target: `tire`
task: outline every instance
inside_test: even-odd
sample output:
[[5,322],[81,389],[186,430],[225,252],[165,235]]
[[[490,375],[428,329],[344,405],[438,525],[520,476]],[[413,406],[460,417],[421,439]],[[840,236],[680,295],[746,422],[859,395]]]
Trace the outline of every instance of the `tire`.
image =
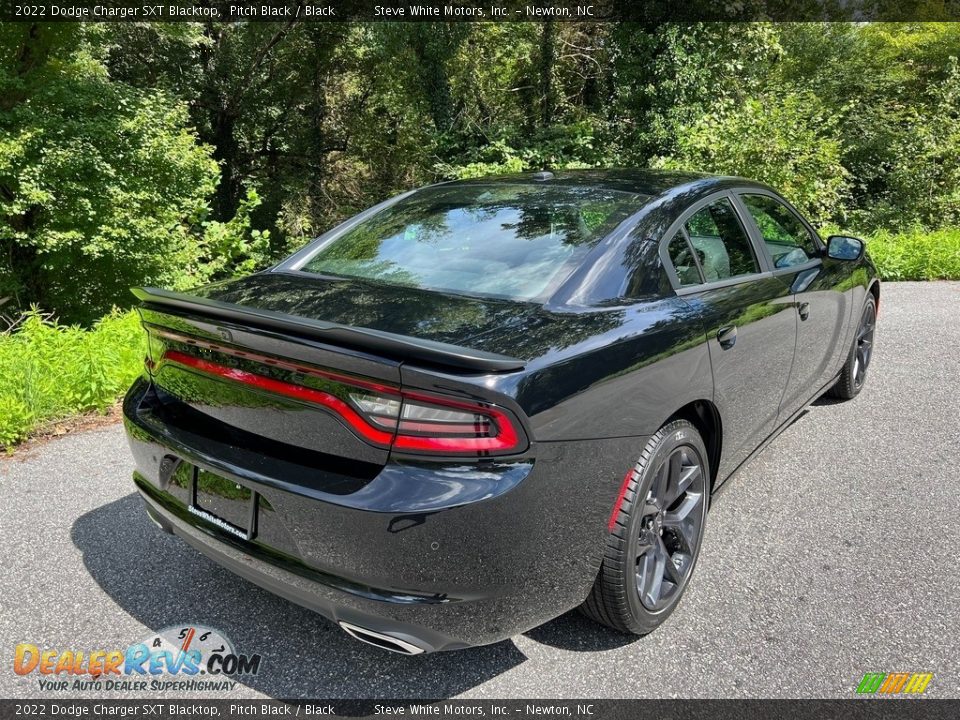
[[872,358],[873,345],[876,321],[876,304],[872,293],[868,293],[867,299],[864,306],[850,352],[837,381],[828,392],[829,396],[845,400],[850,400],[859,394],[865,383],[870,362]]
[[702,542],[709,498],[710,472],[705,445],[697,429],[685,419],[667,423],[650,438],[627,483],[623,501],[607,539],[604,557],[600,570],[590,594],[581,607],[581,611],[593,620],[623,633],[642,635],[650,633],[667,619],[679,602],[693,572]]

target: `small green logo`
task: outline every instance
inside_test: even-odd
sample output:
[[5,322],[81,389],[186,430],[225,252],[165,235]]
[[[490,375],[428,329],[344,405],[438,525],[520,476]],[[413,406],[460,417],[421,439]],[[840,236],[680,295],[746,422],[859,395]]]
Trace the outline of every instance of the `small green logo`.
[[897,673],[865,673],[855,692],[861,694],[918,694],[923,693],[933,678],[933,673],[914,673],[901,672]]

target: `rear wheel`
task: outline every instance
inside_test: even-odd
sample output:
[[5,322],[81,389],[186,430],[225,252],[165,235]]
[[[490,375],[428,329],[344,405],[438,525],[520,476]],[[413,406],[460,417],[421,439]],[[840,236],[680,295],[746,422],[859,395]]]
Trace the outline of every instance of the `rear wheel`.
[[830,396],[846,400],[854,398],[861,390],[865,382],[872,355],[876,321],[876,305],[873,295],[869,293],[863,309],[854,342],[847,360],[836,383],[829,391]]
[[629,480],[623,502],[607,541],[604,559],[590,595],[580,608],[587,616],[616,630],[641,635],[649,633],[666,620],[678,603],[692,574],[700,550],[709,499],[709,470],[705,445],[696,428],[689,421],[679,420],[665,425],[649,440]]

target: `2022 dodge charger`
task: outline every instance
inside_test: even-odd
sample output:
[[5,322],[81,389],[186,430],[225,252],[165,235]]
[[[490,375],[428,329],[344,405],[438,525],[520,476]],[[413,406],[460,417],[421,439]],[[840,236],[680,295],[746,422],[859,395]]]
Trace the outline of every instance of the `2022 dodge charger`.
[[645,171],[543,173],[444,183],[403,194],[356,215],[270,270],[184,294],[137,289],[150,346],[145,372],[125,397],[125,422],[137,468],[134,479],[154,522],[244,578],[333,619],[358,640],[410,654],[492,643],[531,628],[574,608],[619,631],[644,635],[675,609],[696,564],[711,496],[733,473],[824,391],[848,399],[860,392],[870,361],[880,289],[875,270],[858,239],[834,235],[824,243],[807,221],[772,189],[745,179]]

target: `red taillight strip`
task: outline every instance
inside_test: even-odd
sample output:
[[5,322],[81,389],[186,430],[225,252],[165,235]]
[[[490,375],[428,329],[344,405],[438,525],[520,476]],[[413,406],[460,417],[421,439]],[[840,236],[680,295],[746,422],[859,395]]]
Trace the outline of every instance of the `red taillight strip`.
[[608,531],[612,532],[616,524],[617,518],[625,498],[625,496],[636,469],[633,466],[626,474],[623,480],[616,500],[611,513],[608,523]]
[[175,351],[168,350],[164,354],[164,360],[195,369],[202,372],[262,389],[283,396],[320,405],[332,410],[363,438],[375,444],[389,447],[393,437],[392,433],[381,431],[368,424],[349,404],[326,392],[269,378],[264,376],[233,368]]
[[[396,434],[379,429],[360,414],[349,404],[327,392],[274,379],[168,349],[163,354],[163,360],[219,377],[295,399],[320,405],[331,410],[339,416],[361,437],[376,445],[404,450],[430,452],[444,452],[456,454],[514,450],[520,450],[520,440],[513,423],[507,415],[496,408],[477,405],[384,387],[381,391],[441,407],[465,409],[489,417],[499,430],[495,436],[477,437],[436,437]],[[344,381],[355,386],[359,384],[350,377],[311,371],[324,377],[343,377]],[[258,357],[245,352],[241,357],[252,359]],[[208,348],[223,352],[219,345]],[[213,345],[205,342],[204,347]],[[286,364],[274,363],[281,367]]]
[[352,376],[319,369],[280,359],[213,343],[208,341],[162,329],[151,324],[148,330],[158,336],[192,346],[203,348],[234,357],[249,360],[271,366],[311,375],[351,385],[357,387],[394,395],[399,395],[399,389],[395,387],[370,381]]

